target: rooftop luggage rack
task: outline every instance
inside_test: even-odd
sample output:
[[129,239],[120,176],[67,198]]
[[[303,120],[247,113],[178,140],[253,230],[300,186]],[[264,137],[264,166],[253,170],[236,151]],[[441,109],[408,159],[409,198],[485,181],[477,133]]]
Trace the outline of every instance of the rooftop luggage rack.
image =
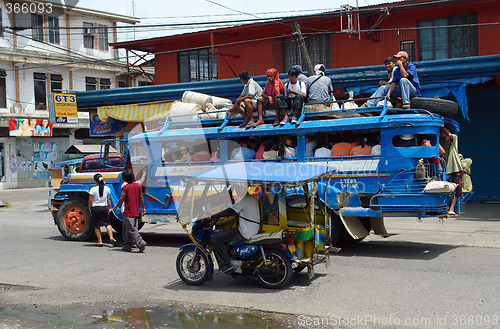
[[[391,113],[395,113],[399,114],[403,113],[414,114],[426,114],[432,117],[434,115],[428,111],[420,109],[403,109],[388,107],[387,104],[388,100],[387,97],[379,97],[376,99],[384,99],[384,104],[380,106],[366,107],[360,107],[353,109],[345,109],[345,104],[349,102],[353,102],[353,100],[346,100],[324,103],[315,103],[309,105],[323,104],[328,105],[332,103],[336,103],[340,105],[340,109],[334,109],[318,112],[307,112],[304,105],[299,117],[295,125],[295,129],[299,128],[303,121],[313,119],[326,120],[370,116],[376,116],[382,119]],[[171,119],[182,117],[186,117],[188,115],[180,115],[167,117],[160,132],[160,134],[169,129],[182,128],[188,128],[198,124],[202,126],[218,126],[218,130],[221,131],[232,123],[237,124],[243,122],[243,118],[240,116],[232,118],[229,117],[229,112],[227,108],[220,110],[194,114],[194,119],[187,121],[176,121]],[[225,112],[224,119],[203,119],[204,116]],[[266,123],[275,119],[275,115],[266,115],[266,109],[264,109],[263,118]],[[371,98],[360,98],[355,100],[365,101]]]

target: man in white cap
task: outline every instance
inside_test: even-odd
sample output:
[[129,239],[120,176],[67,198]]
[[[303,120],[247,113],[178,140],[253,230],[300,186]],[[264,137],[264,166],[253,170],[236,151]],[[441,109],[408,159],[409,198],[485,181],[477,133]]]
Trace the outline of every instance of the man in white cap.
[[393,56],[396,61],[396,68],[394,71],[391,83],[380,87],[378,89],[366,103],[365,105],[369,107],[374,106],[382,99],[380,97],[387,96],[389,99],[391,95],[393,95],[402,97],[403,108],[410,108],[410,98],[417,96],[420,92],[420,86],[415,65],[409,62],[408,61],[408,54],[404,51],[400,51],[395,55]]
[[333,91],[333,87],[331,79],[325,76],[325,66],[322,64],[317,64],[314,68],[315,75],[307,78],[306,85],[307,94],[306,109],[307,112],[318,112],[328,110],[328,105],[332,100],[335,101],[335,97],[332,95]]

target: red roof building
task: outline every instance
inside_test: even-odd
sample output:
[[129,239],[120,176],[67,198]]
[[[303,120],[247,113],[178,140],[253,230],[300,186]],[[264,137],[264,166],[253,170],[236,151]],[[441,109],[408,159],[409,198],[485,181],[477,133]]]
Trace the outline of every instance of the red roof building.
[[297,22],[305,39],[313,64],[322,63],[328,68],[339,68],[382,64],[385,57],[390,56],[401,50],[406,50],[410,56],[410,61],[422,61],[473,56],[495,55],[500,53],[500,0],[435,0],[431,1],[412,0],[324,13],[249,24],[185,34],[119,43],[114,43],[113,47],[126,49],[127,53],[141,51],[155,54],[154,64],[157,84],[211,80],[237,77],[240,71],[247,70],[252,75],[263,75],[268,68],[273,67],[284,73],[294,64],[303,64],[291,24]]

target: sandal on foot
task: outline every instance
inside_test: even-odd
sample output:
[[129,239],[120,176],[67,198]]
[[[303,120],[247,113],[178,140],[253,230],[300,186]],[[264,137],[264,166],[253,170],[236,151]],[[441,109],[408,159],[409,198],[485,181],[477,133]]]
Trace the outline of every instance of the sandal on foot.
[[117,241],[118,240],[112,239],[110,239],[111,244],[115,247],[118,247],[119,245]]
[[240,128],[245,128],[248,123],[249,122],[244,122],[240,124],[239,127]]
[[97,242],[96,247],[103,247],[103,243],[98,243]]
[[273,124],[273,127],[275,127],[279,125],[281,123],[279,121],[275,121]]
[[256,123],[252,122],[248,122],[245,127],[245,129],[248,129],[254,127],[254,124]]

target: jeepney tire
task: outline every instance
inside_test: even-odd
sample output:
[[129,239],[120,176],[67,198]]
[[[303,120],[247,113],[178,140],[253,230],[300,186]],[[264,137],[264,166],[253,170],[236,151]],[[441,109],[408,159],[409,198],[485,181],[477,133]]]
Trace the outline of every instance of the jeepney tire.
[[433,113],[439,114],[443,116],[451,117],[455,116],[458,112],[458,105],[456,102],[449,100],[437,98],[415,97],[411,99],[411,103],[410,105],[411,109],[423,109]]
[[112,212],[110,215],[110,223],[114,231],[121,235],[123,230],[123,222],[116,217]]
[[85,241],[90,239],[94,233],[91,216],[90,212],[88,208],[88,204],[85,200],[78,198],[71,198],[64,201],[59,208],[56,215],[57,226],[62,236],[69,240],[76,241]]
[[328,208],[326,209],[330,212],[331,220],[331,242],[330,240],[331,245],[335,246],[339,246],[339,241],[344,231],[347,233],[347,232],[341,220],[339,215],[332,210]]

